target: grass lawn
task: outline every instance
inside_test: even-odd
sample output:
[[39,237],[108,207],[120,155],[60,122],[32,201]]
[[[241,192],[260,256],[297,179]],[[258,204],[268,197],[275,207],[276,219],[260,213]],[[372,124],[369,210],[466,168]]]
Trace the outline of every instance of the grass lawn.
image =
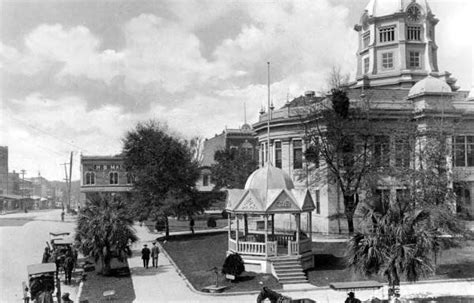
[[220,233],[208,235],[187,235],[172,237],[165,243],[162,243],[164,248],[183,273],[195,288],[195,289],[200,290],[204,287],[211,285],[215,285],[215,275],[212,269],[216,266],[219,271],[218,284],[229,286],[226,290],[231,292],[244,291],[260,290],[262,286],[261,282],[272,289],[281,289],[281,285],[277,281],[272,275],[257,274],[252,272],[244,272],[239,282],[235,283],[226,280],[220,272],[226,256],[227,244],[227,233]]
[[[186,236],[175,237],[165,243],[164,247],[184,274],[197,290],[205,286],[214,284],[214,275],[210,269],[214,267],[221,268],[224,261],[227,248],[227,236],[225,232],[221,234]],[[386,281],[382,278],[377,276],[367,277],[353,272],[346,266],[344,256],[346,249],[346,242],[313,242],[313,250],[315,254],[315,267],[307,271],[309,282],[317,286],[327,286],[331,283],[367,280]],[[425,279],[446,279],[474,277],[474,241],[467,241],[463,247],[443,251],[438,257],[436,274]],[[275,289],[282,288],[272,276],[257,275],[253,273],[247,281],[239,283],[228,283],[220,274],[219,284],[232,286],[228,291],[257,290],[261,289],[260,281],[271,288]]]
[[[315,268],[307,272],[308,278],[312,284],[319,286],[326,286],[333,282],[343,282],[367,280],[375,280],[381,282],[387,282],[379,276],[367,277],[355,273],[348,269],[345,263],[344,257],[345,249],[345,243],[317,243],[313,242],[313,251],[317,251],[315,258]],[[442,252],[438,257],[437,264],[438,264],[435,275],[423,279],[432,280],[462,278],[470,278],[474,277],[474,241],[467,241],[463,247],[450,249]]]
[[87,272],[87,279],[84,283],[80,301],[86,300],[91,303],[94,302],[108,302],[103,296],[103,292],[109,290],[115,290],[115,298],[120,298],[120,302],[133,302],[135,299],[135,295],[132,280],[127,267],[123,273],[123,271],[115,276],[104,276],[100,275],[95,272]]

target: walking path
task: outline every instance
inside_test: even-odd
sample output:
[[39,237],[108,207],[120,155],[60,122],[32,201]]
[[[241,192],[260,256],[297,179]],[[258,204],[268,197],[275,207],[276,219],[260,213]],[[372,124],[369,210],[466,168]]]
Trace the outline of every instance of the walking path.
[[[139,240],[133,247],[134,255],[129,261],[136,298],[134,302],[236,302],[240,303],[249,302],[256,302],[257,293],[234,294],[216,295],[204,294],[192,289],[172,264],[165,254],[160,253],[159,260],[159,268],[143,269],[140,251],[145,243],[150,247],[152,242],[162,234],[150,233],[146,227],[135,226]],[[408,298],[438,296],[474,296],[474,279],[470,280],[456,280],[421,282],[414,284],[402,284],[401,289],[402,297]],[[294,285],[279,292],[295,299],[310,298],[319,302],[344,302],[348,292],[333,290],[327,287],[320,287],[304,285]],[[363,301],[374,297],[383,298],[387,292],[386,287],[379,290],[356,290],[356,296]]]

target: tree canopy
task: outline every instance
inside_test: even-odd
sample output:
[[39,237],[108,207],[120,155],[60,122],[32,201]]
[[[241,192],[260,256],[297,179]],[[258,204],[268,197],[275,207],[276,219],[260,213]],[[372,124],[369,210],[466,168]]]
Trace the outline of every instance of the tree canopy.
[[121,195],[117,195],[98,193],[89,194],[86,206],[79,212],[76,230],[76,238],[80,244],[80,249],[85,255],[89,255],[95,258],[96,262],[100,261],[102,265],[102,273],[106,275],[110,273],[110,262],[114,256],[122,260],[130,253],[129,247],[129,243],[137,240],[133,227],[133,220],[129,213],[128,203]]
[[244,188],[246,181],[250,174],[258,168],[258,164],[251,153],[244,149],[225,149],[227,150],[216,151],[214,158],[216,162],[211,168],[215,189],[225,188],[230,189],[234,188],[238,189]]
[[152,217],[175,215],[185,215],[202,210],[205,205],[196,203],[194,186],[199,176],[198,164],[187,142],[172,135],[167,127],[155,121],[150,121],[142,123],[138,123],[134,129],[128,132],[123,140],[123,153],[125,157],[124,166],[134,177],[133,185],[134,189],[134,206],[135,214],[141,219]]

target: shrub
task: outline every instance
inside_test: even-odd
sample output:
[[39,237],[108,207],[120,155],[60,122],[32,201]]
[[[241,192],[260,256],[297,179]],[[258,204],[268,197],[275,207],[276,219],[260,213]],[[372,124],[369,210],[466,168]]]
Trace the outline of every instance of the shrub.
[[213,228],[217,226],[216,219],[213,217],[209,217],[207,221],[207,227]]
[[222,273],[236,276],[236,277],[243,273],[245,270],[244,264],[243,260],[239,254],[235,253],[231,254],[226,258],[222,268]]
[[166,227],[166,220],[164,218],[160,217],[158,217],[155,224],[155,229],[158,231],[164,231]]

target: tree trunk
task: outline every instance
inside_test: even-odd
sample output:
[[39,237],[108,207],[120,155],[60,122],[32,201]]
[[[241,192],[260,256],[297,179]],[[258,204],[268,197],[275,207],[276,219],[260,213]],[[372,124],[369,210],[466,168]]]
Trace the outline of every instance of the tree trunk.
[[110,258],[105,256],[101,256],[100,260],[101,260],[102,265],[101,272],[103,276],[107,276],[110,275],[111,269],[111,260]]
[[347,219],[349,235],[354,233],[354,226],[353,219],[356,207],[357,207],[358,198],[357,195],[344,195],[344,199],[345,213]]

